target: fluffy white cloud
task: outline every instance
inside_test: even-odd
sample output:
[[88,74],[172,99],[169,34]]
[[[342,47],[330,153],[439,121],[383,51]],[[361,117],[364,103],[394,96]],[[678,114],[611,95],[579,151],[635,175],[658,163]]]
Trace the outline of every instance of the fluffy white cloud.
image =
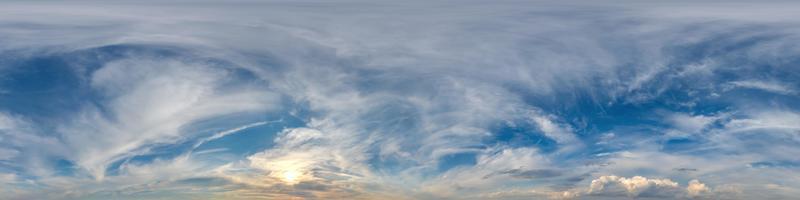
[[630,178],[615,176],[601,176],[591,182],[588,193],[598,195],[603,194],[616,195],[620,188],[624,194],[630,197],[637,197],[642,196],[647,197],[651,196],[660,197],[675,195],[675,193],[679,188],[679,184],[668,179],[652,179],[640,176],[635,176]]
[[601,176],[591,181],[591,184],[584,195],[602,197],[617,197],[626,196],[632,198],[679,199],[730,199],[736,192],[732,190],[725,189],[713,190],[698,180],[691,180],[685,188],[678,183],[668,179],[649,178],[640,176],[634,176],[630,178],[610,175],[611,176]]
[[689,197],[694,198],[699,197],[706,194],[706,193],[710,192],[710,189],[704,184],[697,180],[691,180],[688,184],[687,189],[687,193]]

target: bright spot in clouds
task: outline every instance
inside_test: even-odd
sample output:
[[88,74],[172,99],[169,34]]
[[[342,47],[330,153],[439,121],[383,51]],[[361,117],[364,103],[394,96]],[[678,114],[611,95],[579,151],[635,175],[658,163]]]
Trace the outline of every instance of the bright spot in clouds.
[[0,200],[113,199],[543,199],[796,199],[800,194],[800,46],[800,1],[640,1],[628,0],[572,1],[510,1],[442,0],[370,1],[264,0],[138,1],[124,0],[111,3],[100,1],[0,1]]
[[288,170],[283,171],[282,175],[284,181],[290,184],[293,184],[297,182],[300,175],[300,172],[290,169],[286,169]]

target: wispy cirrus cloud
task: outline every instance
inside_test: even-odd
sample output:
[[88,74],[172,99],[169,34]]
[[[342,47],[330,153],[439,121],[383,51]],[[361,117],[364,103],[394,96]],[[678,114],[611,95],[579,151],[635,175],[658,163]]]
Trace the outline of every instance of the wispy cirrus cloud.
[[[720,198],[745,199],[763,195],[780,199],[797,194],[793,163],[797,163],[797,87],[797,29],[791,1],[773,4],[696,2],[634,3],[629,4],[518,2],[339,2],[206,2],[189,3],[181,2],[147,5],[135,2],[66,4],[53,2],[3,2],[0,19],[0,129],[0,184],[9,199],[215,199],[271,199],[294,198],[319,199],[485,199]],[[734,5],[747,5],[756,11],[744,12]]]

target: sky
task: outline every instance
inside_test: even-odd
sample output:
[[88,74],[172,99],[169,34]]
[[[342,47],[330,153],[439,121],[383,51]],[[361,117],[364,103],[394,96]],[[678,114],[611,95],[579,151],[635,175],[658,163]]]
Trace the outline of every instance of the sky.
[[800,71],[800,3],[791,1],[530,1],[351,1],[216,1],[202,1],[0,1],[0,199],[396,199],[401,200],[484,199],[794,199],[800,194]]

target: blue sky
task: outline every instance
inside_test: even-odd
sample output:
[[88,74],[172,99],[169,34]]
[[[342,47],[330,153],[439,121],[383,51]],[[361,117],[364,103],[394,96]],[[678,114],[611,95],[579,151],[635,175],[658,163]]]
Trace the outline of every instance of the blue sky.
[[83,1],[70,3],[9,1],[0,3],[0,199],[755,199],[791,199],[800,195],[800,41],[799,4],[789,1],[755,2],[679,1],[669,3],[622,1],[572,1],[557,3],[538,1],[349,1],[115,2]]

